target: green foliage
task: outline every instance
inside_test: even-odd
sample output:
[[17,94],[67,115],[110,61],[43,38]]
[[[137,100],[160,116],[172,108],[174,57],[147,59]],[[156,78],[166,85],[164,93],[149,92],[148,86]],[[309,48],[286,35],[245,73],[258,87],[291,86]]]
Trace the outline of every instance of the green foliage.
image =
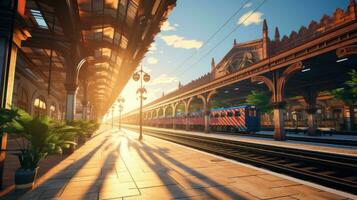
[[331,93],[334,97],[336,99],[342,100],[343,101],[347,104],[349,105],[353,105],[357,104],[357,72],[356,70],[352,70],[352,71],[348,73],[351,77],[351,79],[345,82],[345,83],[344,87],[332,90]]
[[246,103],[252,105],[254,105],[258,107],[262,113],[268,113],[272,112],[272,107],[270,103],[270,95],[266,94],[268,93],[257,91],[252,91],[251,94],[248,95],[246,99]]
[[211,109],[215,109],[225,107],[230,107],[231,105],[229,101],[224,99],[216,100],[218,99],[213,99],[212,101],[211,99],[210,106],[211,104]]
[[76,127],[77,133],[77,135],[83,137],[81,136],[87,137],[91,135],[97,130],[99,129],[99,125],[98,123],[94,121],[82,120],[74,120],[66,123],[71,126]]
[[18,110],[16,109],[14,109],[0,108],[0,134],[4,132],[8,132],[12,130],[9,129],[9,123],[13,122],[13,120],[17,119],[20,115]]
[[19,142],[20,152],[15,154],[17,155],[22,169],[34,169],[38,167],[40,160],[49,154],[54,153],[62,153],[62,146],[68,144],[73,144],[73,140],[70,139],[75,137],[74,136],[77,130],[74,128],[61,123],[52,121],[47,117],[38,117],[32,118],[29,114],[22,110],[16,109],[18,116],[14,118],[11,122],[8,123],[3,127],[7,130],[9,134],[16,134],[17,138],[16,139],[22,138],[23,140],[22,146]]

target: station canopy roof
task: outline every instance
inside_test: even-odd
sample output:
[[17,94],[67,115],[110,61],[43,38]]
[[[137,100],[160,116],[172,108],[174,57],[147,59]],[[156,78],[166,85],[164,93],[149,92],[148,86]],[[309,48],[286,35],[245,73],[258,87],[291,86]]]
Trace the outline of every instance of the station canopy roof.
[[69,81],[76,72],[76,66],[82,58],[91,58],[78,73],[79,78],[77,83],[79,87],[78,94],[80,99],[83,95],[82,83],[89,83],[88,95],[90,103],[94,105],[97,112],[104,114],[114,101],[149,48],[156,34],[160,31],[160,27],[175,5],[176,0],[98,0],[71,0],[63,1],[41,0],[26,0],[26,14],[25,23],[31,35],[29,39],[23,42],[18,54],[18,71],[36,81],[39,87],[50,88],[50,94],[60,99],[65,99],[66,90],[65,85],[73,82]]

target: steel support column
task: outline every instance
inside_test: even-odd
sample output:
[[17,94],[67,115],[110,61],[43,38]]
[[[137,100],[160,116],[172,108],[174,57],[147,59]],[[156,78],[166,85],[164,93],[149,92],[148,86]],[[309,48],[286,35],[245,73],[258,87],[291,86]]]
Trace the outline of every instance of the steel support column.
[[76,99],[77,85],[73,84],[66,84],[65,86],[67,94],[66,95],[66,110],[65,119],[68,121],[70,121],[74,120],[75,112],[76,103]]
[[88,116],[87,118],[88,112],[88,103],[89,105],[88,96],[88,82],[89,81],[85,80],[82,82],[83,90],[83,98],[81,104],[82,102],[82,118],[83,120],[87,120]]
[[316,101],[318,92],[315,90],[310,89],[312,88],[307,88],[303,93],[303,97],[306,103],[307,107],[306,106],[306,111],[308,115],[307,120],[308,118],[308,130],[307,130],[309,135],[315,135],[316,133],[317,128],[316,117],[316,110],[317,112],[316,105]]
[[82,102],[82,118],[83,120],[87,120],[88,116],[87,118],[88,112],[88,107],[89,101],[87,100],[82,100],[81,104]]
[[205,125],[204,130],[205,133],[209,133],[210,131],[209,120],[210,122],[210,111],[209,111],[205,109],[204,114],[204,121]]
[[273,105],[274,120],[274,139],[277,140],[286,140],[286,136],[284,126],[284,112],[283,114],[285,102],[275,102],[271,104]]

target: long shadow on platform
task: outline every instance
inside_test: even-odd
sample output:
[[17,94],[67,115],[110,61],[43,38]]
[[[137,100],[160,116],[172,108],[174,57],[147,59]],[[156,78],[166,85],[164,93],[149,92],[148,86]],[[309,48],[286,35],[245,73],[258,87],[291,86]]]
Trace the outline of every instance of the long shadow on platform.
[[73,177],[92,157],[106,142],[107,139],[103,139],[105,140],[99,145],[84,156],[74,162],[58,172],[54,173],[51,177],[43,181],[38,181],[41,183],[36,184],[34,189],[31,190],[24,194],[14,191],[10,193],[2,198],[9,199],[25,199],[23,200],[32,199],[53,199],[59,195],[63,190],[68,182],[66,179],[71,179],[64,174],[60,174],[68,171],[75,170],[74,174],[68,174]]
[[[142,141],[139,146],[137,143],[133,142],[127,143],[137,151],[140,156],[151,168],[154,172],[156,167],[164,167],[166,171],[173,170],[165,166],[162,160],[166,161],[178,167],[183,170],[187,173],[200,179],[204,183],[198,183],[193,181],[188,178],[184,177],[185,181],[187,182],[189,186],[188,188],[194,188],[194,190],[201,190],[204,194],[208,194],[214,198],[219,198],[215,194],[208,190],[207,188],[216,186],[216,190],[224,194],[231,199],[246,199],[229,188],[221,184],[207,176],[188,166],[181,162],[166,154],[169,150],[167,148],[157,147],[156,145],[149,146],[147,141]],[[150,164],[149,160],[144,156],[147,155],[150,159],[154,161],[155,164]],[[166,178],[167,176],[160,175],[160,173],[157,173],[160,178]],[[176,180],[170,176],[173,182],[176,182]],[[185,191],[180,188],[180,192],[185,193]],[[172,193],[175,191],[169,191]],[[185,198],[190,198],[189,196]],[[152,147],[156,146],[156,148]],[[170,190],[170,188],[167,189]]]
[[[92,185],[88,188],[86,193],[82,199],[86,200],[87,199],[93,199],[92,194],[91,196],[91,191],[96,190],[97,187],[99,187],[99,191],[104,189],[105,190],[107,188],[103,188],[103,181],[110,178],[109,176],[113,174],[114,171],[117,176],[116,167],[115,163],[117,163],[120,158],[121,139],[117,138],[112,138],[112,139],[104,149],[104,151],[109,151],[103,163],[103,166],[101,166],[101,175],[97,177],[95,181],[93,181]],[[116,144],[113,144],[114,140],[116,140],[120,142]],[[114,196],[107,198],[117,198],[114,193]],[[102,198],[98,196],[97,199],[102,199]],[[121,135],[115,135],[117,136],[124,137]],[[116,189],[120,189],[122,188],[118,188]],[[98,195],[100,195],[99,192]],[[107,186],[110,187],[112,186]],[[117,197],[120,198],[122,197]]]

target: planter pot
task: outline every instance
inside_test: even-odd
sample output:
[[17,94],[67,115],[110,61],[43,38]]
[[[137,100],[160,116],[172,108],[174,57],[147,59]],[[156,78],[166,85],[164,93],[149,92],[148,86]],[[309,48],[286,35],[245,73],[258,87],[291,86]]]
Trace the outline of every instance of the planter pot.
[[63,148],[62,150],[64,155],[65,154],[67,155],[71,154],[75,151],[76,147],[76,145],[72,144],[70,144],[69,148]]
[[85,144],[87,139],[86,136],[79,136],[77,141],[79,142],[76,142],[80,145],[81,145]]
[[15,186],[16,190],[28,190],[32,189],[33,186],[35,181],[38,169],[38,166],[36,169],[32,170],[17,169],[15,173]]

